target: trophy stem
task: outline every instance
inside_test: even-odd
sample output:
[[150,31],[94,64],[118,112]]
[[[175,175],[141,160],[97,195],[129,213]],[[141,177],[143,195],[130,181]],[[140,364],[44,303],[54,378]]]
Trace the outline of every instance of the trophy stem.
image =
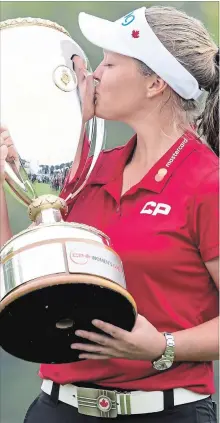
[[48,224],[57,222],[61,222],[63,220],[62,217],[60,210],[54,209],[46,209],[44,210],[43,210],[36,216],[35,221],[36,225],[43,224]]
[[28,214],[31,220],[35,222],[38,225],[42,223],[45,224],[60,222],[62,221],[61,210],[66,215],[68,208],[65,201],[59,197],[53,195],[47,194],[49,195],[43,195],[33,200],[33,202],[29,205],[28,210]]

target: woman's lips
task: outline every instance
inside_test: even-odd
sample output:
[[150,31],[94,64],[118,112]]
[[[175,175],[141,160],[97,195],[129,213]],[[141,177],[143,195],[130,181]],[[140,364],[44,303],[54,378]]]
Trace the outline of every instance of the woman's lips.
[[97,91],[95,91],[94,98],[94,104],[96,104],[98,95],[99,95]]

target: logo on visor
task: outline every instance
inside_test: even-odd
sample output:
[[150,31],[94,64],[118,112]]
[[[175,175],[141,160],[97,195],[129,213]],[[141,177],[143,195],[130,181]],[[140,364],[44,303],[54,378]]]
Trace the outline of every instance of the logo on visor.
[[127,26],[131,24],[135,19],[135,17],[133,13],[134,12],[130,12],[129,14],[122,18],[123,19],[125,20],[122,22],[122,26]]
[[133,30],[132,33],[132,37],[135,38],[139,38],[139,31],[137,30]]

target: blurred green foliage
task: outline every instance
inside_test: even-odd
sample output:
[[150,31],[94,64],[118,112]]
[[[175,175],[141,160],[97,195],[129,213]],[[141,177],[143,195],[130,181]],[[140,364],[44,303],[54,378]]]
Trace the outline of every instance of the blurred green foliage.
[[[155,1],[147,2],[133,1],[121,1],[79,2],[75,1],[69,2],[62,1],[50,2],[45,1],[39,2],[32,1],[26,2],[9,2],[5,1],[1,3],[1,20],[17,17],[23,17],[28,16],[35,17],[39,17],[52,20],[62,25],[68,30],[75,40],[87,50],[88,45],[80,33],[77,20],[78,13],[82,11],[110,20],[114,20],[134,9],[144,6],[148,7],[154,5],[172,6],[184,11],[190,15],[195,17],[203,22],[218,44],[218,23],[219,1],[165,1],[161,2]],[[92,48],[91,52],[93,56]]]
[[[95,69],[98,64],[102,59],[102,50],[94,46],[86,40],[80,31],[78,24],[78,14],[81,12],[89,13],[113,21],[133,10],[144,6],[148,7],[152,5],[172,6],[184,11],[190,15],[202,21],[207,28],[217,44],[219,39],[219,29],[218,25],[219,9],[219,2],[215,1],[164,1],[160,2],[156,1],[147,2],[133,1],[98,1],[94,2],[78,1],[73,1],[67,2],[63,1],[49,2],[45,1],[37,2],[33,1],[21,2],[9,2],[5,1],[1,3],[1,20],[19,17],[38,17],[54,21],[65,27],[69,32],[75,41],[80,45],[87,55],[93,70]],[[124,125],[118,122],[106,122],[107,134],[107,145],[110,147],[123,144],[132,134],[131,129]]]

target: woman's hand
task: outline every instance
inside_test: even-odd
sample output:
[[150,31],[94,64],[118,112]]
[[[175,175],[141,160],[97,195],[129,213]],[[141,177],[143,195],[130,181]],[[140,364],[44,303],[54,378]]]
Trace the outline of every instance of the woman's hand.
[[73,64],[73,68],[76,74],[78,83],[79,92],[81,100],[82,108],[82,114],[83,122],[87,122],[89,120],[94,117],[95,109],[94,102],[95,88],[93,75],[88,73],[85,61],[79,56],[75,55],[72,60]]
[[18,171],[18,170],[20,166],[20,163],[18,154],[15,148],[10,134],[7,128],[2,126],[0,126],[0,182],[1,186],[4,182],[5,178],[5,164],[6,160],[13,168],[15,167],[14,171]]
[[131,332],[126,331],[120,328],[96,319],[92,322],[94,326],[102,330],[105,334],[99,334],[92,332],[78,330],[75,332],[77,336],[87,339],[95,343],[96,345],[75,343],[71,345],[72,349],[82,350],[84,352],[78,356],[79,358],[92,359],[98,359],[121,358],[133,360],[141,360],[152,361],[160,357],[164,353],[166,346],[166,341],[164,335],[157,330],[145,317],[138,315],[134,328]]
[[1,137],[0,138],[0,185],[3,185],[5,178],[5,166],[6,158],[8,154],[8,150],[7,146],[3,143]]

